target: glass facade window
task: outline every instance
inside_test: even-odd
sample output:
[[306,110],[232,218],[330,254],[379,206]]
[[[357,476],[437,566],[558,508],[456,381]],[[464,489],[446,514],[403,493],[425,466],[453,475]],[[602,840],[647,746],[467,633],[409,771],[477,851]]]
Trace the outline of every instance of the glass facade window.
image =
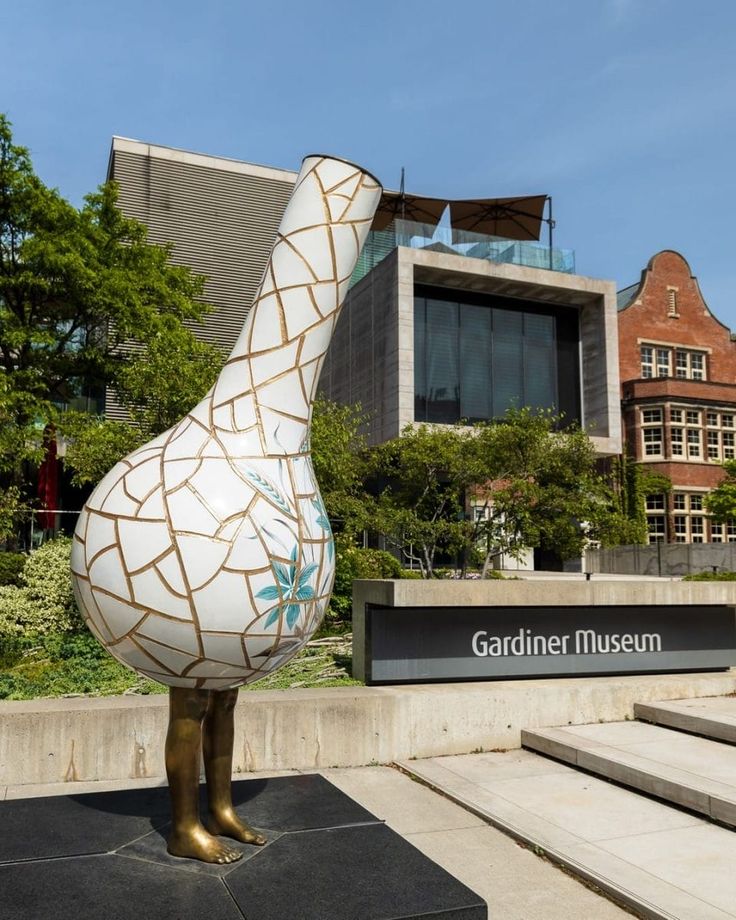
[[464,420],[470,423],[501,417],[510,408],[533,407],[561,412],[569,422],[580,418],[579,375],[578,361],[579,335],[576,311],[568,308],[548,309],[529,302],[510,301],[505,298],[462,293],[463,300],[454,300],[434,289],[416,289],[414,313],[415,421],[454,424]]

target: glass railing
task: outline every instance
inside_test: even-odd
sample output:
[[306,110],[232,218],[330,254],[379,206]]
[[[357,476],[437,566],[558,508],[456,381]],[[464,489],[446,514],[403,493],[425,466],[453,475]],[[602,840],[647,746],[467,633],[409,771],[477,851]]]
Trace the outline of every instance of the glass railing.
[[517,241],[460,230],[442,225],[431,225],[396,219],[386,230],[370,231],[351,280],[351,286],[358,282],[395,249],[400,246],[451,254],[499,263],[506,263],[567,273],[575,273],[575,258],[573,250],[549,247],[537,242]]

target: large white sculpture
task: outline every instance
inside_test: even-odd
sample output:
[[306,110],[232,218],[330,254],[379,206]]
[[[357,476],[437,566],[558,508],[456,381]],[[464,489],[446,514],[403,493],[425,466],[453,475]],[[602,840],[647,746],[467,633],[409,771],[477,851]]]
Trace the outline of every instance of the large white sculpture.
[[95,489],[78,520],[72,551],[73,580],[78,604],[91,630],[116,658],[144,675],[174,687],[225,689],[256,680],[284,663],[301,649],[320,622],[330,595],[334,574],[334,551],[330,527],[315,480],[309,450],[311,408],[323,359],[352,273],[381,194],[378,181],[357,166],[331,157],[313,156],[304,160],[263,279],[241,334],[212,391],[178,424],[116,465]]

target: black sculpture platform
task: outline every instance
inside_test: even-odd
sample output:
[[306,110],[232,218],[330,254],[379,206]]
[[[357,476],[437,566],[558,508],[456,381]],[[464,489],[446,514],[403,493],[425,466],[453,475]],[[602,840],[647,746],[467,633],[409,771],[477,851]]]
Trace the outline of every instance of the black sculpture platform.
[[164,787],[0,802],[0,915],[7,920],[288,920],[487,920],[487,907],[480,898],[325,779],[317,774],[236,781],[232,787],[238,812],[266,835],[268,843],[260,848],[243,845],[243,860],[223,867],[168,856],[165,844],[169,815],[168,789]]

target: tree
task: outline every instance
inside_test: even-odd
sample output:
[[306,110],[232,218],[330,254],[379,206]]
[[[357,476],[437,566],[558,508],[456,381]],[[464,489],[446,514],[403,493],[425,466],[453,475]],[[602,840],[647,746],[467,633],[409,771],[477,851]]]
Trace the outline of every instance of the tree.
[[724,460],[723,467],[726,477],[705,497],[705,510],[711,515],[714,522],[721,524],[733,522],[736,518],[736,460]]
[[482,479],[484,474],[478,464],[477,446],[471,429],[420,426],[405,428],[401,436],[378,446],[373,453],[373,471],[380,481],[374,527],[383,534],[390,545],[401,550],[405,557],[418,565],[424,577],[432,577],[439,552],[456,552],[466,546],[468,539],[465,517],[465,490]]
[[510,410],[503,419],[469,428],[407,428],[401,437],[382,446],[376,453],[377,467],[386,477],[386,483],[379,497],[377,522],[390,541],[419,563],[423,575],[431,578],[439,551],[462,553],[465,560],[480,556],[485,574],[493,557],[503,553],[518,557],[525,548],[534,547],[552,551],[563,559],[579,555],[589,541],[599,541],[607,545],[631,541],[638,533],[637,526],[621,512],[613,486],[598,472],[596,454],[588,434],[575,425],[561,430],[561,419],[553,414],[526,410]]
[[[116,205],[116,187],[108,183],[86,198],[81,210],[71,206],[57,191],[46,187],[34,172],[27,150],[13,143],[10,122],[0,114],[0,418],[4,424],[0,442],[0,509],[14,504],[15,512],[4,514],[5,527],[19,507],[33,502],[32,467],[41,458],[40,434],[49,422],[60,422],[60,411],[80,398],[100,398],[106,386],[116,386],[145,423],[140,429],[143,437],[165,421],[154,393],[175,404],[168,389],[185,378],[181,373],[159,374],[154,380],[148,371],[151,366],[198,360],[205,369],[197,381],[197,386],[221,364],[218,352],[197,342],[189,326],[200,321],[209,307],[202,303],[203,280],[185,267],[169,264],[170,247],[149,245],[144,225],[124,217]],[[153,410],[135,402],[146,381],[153,384]]]

